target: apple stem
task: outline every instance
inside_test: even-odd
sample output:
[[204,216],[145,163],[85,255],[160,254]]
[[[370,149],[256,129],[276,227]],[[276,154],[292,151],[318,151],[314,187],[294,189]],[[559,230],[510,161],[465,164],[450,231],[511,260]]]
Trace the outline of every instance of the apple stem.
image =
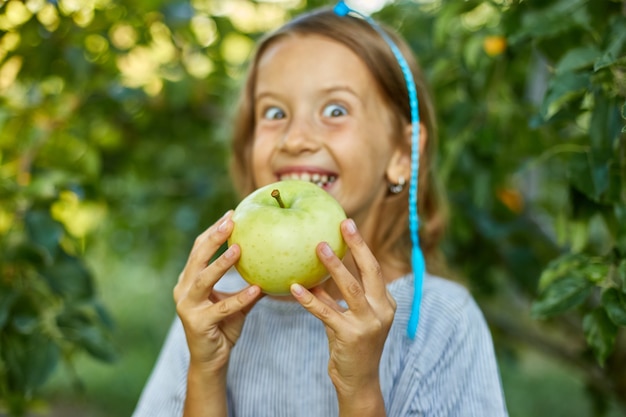
[[281,208],[285,208],[285,205],[280,195],[280,191],[278,189],[274,189],[271,193],[271,196],[276,199],[276,200]]

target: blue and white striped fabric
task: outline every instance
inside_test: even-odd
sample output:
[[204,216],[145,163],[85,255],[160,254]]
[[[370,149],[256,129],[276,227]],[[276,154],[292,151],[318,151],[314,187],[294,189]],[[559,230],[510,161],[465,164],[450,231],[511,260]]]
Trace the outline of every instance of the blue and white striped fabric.
[[[394,323],[390,332],[380,364],[380,378],[388,416],[469,417],[501,417],[507,414],[490,332],[478,307],[466,289],[450,281],[426,275],[419,330],[414,341],[408,338],[406,330],[411,310],[413,292],[412,275],[390,283],[389,288],[398,305]],[[275,300],[267,297],[259,301],[247,317],[243,333],[232,353],[228,375],[229,415],[233,417],[329,417],[338,415],[335,391],[327,374],[328,344],[323,324],[296,303]],[[189,357],[182,325],[177,319],[172,326],[156,365],[132,417],[170,417],[182,415],[186,386],[186,373]]]

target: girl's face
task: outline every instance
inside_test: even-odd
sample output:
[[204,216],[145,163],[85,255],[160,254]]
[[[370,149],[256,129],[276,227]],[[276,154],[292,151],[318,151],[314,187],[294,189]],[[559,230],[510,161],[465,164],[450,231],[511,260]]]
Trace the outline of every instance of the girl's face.
[[401,175],[408,179],[409,157],[403,154],[392,139],[392,118],[376,83],[365,64],[347,47],[326,37],[308,35],[282,38],[265,50],[259,61],[254,97],[255,127],[252,148],[252,169],[255,187],[259,187],[283,179],[298,178],[318,183],[339,201],[348,215],[362,228],[369,214],[374,214],[387,193],[388,181],[396,182]]

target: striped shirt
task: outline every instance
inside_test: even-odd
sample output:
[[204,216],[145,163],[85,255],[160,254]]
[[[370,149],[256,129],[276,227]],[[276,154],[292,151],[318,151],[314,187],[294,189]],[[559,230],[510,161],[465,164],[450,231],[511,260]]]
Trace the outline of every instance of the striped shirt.
[[[380,380],[388,416],[469,417],[506,417],[507,412],[490,333],[481,311],[467,290],[456,283],[429,275],[425,277],[420,323],[416,339],[407,338],[407,325],[410,314],[413,289],[411,275],[392,282],[388,287],[397,303],[396,315],[385,345],[380,364]],[[227,377],[229,417],[330,417],[339,415],[336,393],[327,373],[328,359],[328,343],[323,324],[297,303],[265,297],[259,301],[247,316],[242,334],[232,352]],[[133,417],[168,417],[181,416],[186,392],[186,375],[189,359],[184,332],[180,321],[176,319],[170,330],[155,367],[141,396]]]

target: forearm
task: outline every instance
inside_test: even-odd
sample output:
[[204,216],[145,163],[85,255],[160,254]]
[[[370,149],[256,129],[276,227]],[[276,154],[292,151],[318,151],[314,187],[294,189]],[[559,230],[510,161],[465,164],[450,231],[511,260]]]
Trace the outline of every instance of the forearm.
[[183,417],[227,417],[227,400],[225,376],[211,374],[197,368],[190,366],[187,378],[187,392],[185,401]]

